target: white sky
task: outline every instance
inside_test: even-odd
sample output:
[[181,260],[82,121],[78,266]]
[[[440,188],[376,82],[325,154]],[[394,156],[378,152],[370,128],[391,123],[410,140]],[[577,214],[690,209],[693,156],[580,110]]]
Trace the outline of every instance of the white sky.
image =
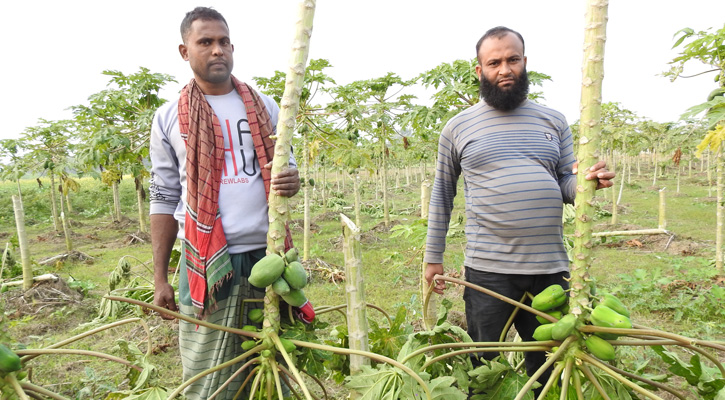
[[[4,3],[0,35],[5,42],[0,71],[3,80],[0,104],[0,138],[17,138],[26,127],[35,125],[39,118],[54,120],[72,117],[67,107],[85,103],[89,95],[104,89],[109,79],[100,73],[107,68],[128,74],[137,72],[141,66],[176,77],[180,84],[172,84],[161,95],[170,100],[191,77],[191,70],[178,54],[179,24],[185,13],[198,5],[212,6],[226,17],[235,47],[235,76],[250,83],[253,76],[271,77],[275,70],[286,71],[298,0],[215,1],[211,5],[183,0],[65,1],[23,0]],[[564,113],[571,124],[579,118],[579,109],[585,0],[525,0],[496,2],[463,0],[368,0],[364,1],[318,0],[309,58],[327,58],[334,67],[327,71],[339,84],[382,76],[393,71],[406,80],[445,62],[474,57],[476,40],[490,27],[504,25],[523,33],[529,69],[550,75],[554,80],[544,86],[545,104]],[[725,19],[725,0],[690,0],[683,2],[660,0],[610,0],[605,59],[603,101],[617,101],[640,116],[662,122],[674,121],[690,106],[701,103],[715,86],[712,74],[672,82],[660,75],[678,52],[671,50],[674,33],[685,27],[702,30],[721,28]],[[687,73],[703,72],[706,66],[693,64]]]

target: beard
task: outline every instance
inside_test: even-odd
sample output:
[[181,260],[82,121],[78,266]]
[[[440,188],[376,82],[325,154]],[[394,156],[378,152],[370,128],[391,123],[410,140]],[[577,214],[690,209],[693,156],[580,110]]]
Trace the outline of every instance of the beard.
[[491,82],[486,78],[483,75],[480,80],[479,93],[480,97],[484,99],[489,106],[501,111],[510,111],[520,106],[527,97],[529,86],[528,74],[525,68],[520,76],[514,76],[514,84],[507,88],[501,88],[496,84]]

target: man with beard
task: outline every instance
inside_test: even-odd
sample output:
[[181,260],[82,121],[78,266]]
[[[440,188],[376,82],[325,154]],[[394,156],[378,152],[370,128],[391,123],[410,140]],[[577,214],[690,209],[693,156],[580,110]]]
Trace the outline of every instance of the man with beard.
[[[569,262],[563,243],[562,210],[563,202],[573,203],[575,195],[576,169],[571,132],[562,114],[527,99],[528,83],[523,39],[520,34],[506,27],[496,27],[485,33],[476,46],[478,63],[476,71],[480,81],[480,96],[484,100],[460,113],[449,121],[440,136],[436,174],[430,203],[428,235],[424,261],[428,263],[425,275],[429,285],[436,274],[444,274],[443,255],[458,178],[463,173],[467,222],[465,230],[467,241],[464,264],[466,280],[516,300],[521,299],[526,292],[536,294],[554,283],[568,288]],[[480,292],[465,288],[464,299],[469,336],[476,342],[498,342],[502,331],[514,308],[509,304]],[[519,312],[513,324],[523,340],[530,341],[538,322],[530,312]],[[605,162],[599,162],[588,171],[586,178],[598,180],[597,188],[610,187],[614,172],[607,172]],[[545,362],[545,352],[527,352],[526,367],[530,376]],[[432,290],[442,295],[446,282],[437,281]],[[483,358],[492,359],[499,353],[483,352]],[[473,357],[474,366],[480,365],[479,358]],[[545,383],[548,373],[539,380]]]

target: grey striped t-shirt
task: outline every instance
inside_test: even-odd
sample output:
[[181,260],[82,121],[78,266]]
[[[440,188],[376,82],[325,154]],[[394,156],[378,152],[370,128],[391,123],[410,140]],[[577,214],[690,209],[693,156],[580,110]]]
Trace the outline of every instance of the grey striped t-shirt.
[[568,259],[563,244],[562,212],[563,202],[573,202],[576,183],[572,170],[574,158],[571,132],[565,119],[561,113],[527,100],[518,108],[512,111],[498,111],[482,101],[457,115],[449,121],[440,136],[436,174],[430,203],[428,234],[424,261],[431,263],[442,263],[446,234],[448,230],[458,178],[463,172],[467,222],[465,229],[467,241],[464,265],[473,269],[490,272],[513,274],[549,274],[568,270]]

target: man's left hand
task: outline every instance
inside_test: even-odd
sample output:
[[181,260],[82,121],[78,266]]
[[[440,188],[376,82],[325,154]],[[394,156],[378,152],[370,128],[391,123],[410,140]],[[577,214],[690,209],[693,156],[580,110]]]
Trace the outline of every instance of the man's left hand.
[[[271,176],[271,190],[274,190],[277,195],[288,197],[292,197],[299,191],[300,187],[299,173],[296,168],[288,168],[283,170],[278,174]],[[271,171],[272,166],[271,162],[262,167]]]
[[[597,179],[597,185],[596,189],[601,189],[613,186],[613,182],[610,181],[616,176],[615,172],[606,170],[606,161],[600,161],[591,167],[590,167],[584,179],[591,180]],[[577,174],[578,170],[578,162],[574,162],[572,173]]]

